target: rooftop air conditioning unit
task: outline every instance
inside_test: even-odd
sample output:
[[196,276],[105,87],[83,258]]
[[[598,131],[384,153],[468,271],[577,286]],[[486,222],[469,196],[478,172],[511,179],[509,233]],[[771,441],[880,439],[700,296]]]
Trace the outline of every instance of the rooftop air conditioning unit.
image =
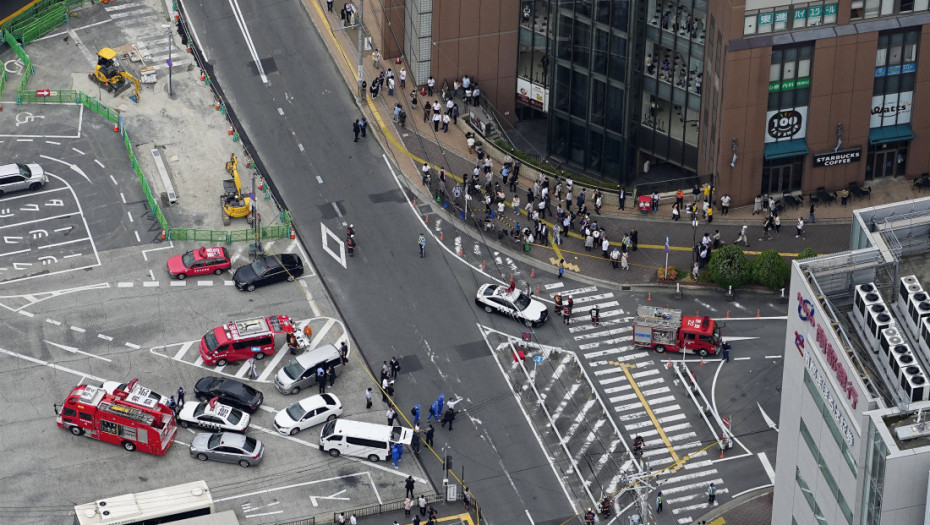
[[854,314],[863,325],[865,324],[867,315],[867,309],[870,305],[883,302],[880,294],[873,284],[869,284],[857,285],[854,297]]
[[911,402],[922,401],[927,401],[929,391],[927,379],[919,366],[910,366],[905,368],[904,374],[901,385]]
[[930,298],[924,299],[921,297],[928,295],[922,291],[910,297],[907,315],[907,325],[911,335],[917,340],[919,336],[920,329],[923,319],[930,317]]
[[915,275],[910,275],[899,278],[899,293],[897,299],[898,307],[903,311],[907,310],[909,297],[916,293],[923,291],[921,284]]
[[[889,351],[889,349],[897,345],[905,344],[905,340],[899,332],[897,327],[890,327],[892,328],[887,328],[881,332],[880,342],[880,346],[886,356]],[[873,347],[873,353],[877,353],[877,347]]]
[[889,358],[889,363],[893,377],[898,381],[900,381],[903,375],[903,369],[908,366],[915,365],[916,361],[908,346],[906,345],[899,345],[892,348]]

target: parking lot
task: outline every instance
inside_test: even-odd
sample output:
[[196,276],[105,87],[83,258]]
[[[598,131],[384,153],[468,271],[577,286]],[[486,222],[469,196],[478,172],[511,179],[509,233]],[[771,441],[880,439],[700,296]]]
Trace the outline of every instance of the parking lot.
[[[0,382],[4,406],[0,428],[0,452],[8,458],[2,479],[15,481],[16,490],[0,494],[6,524],[71,523],[73,505],[128,492],[138,492],[201,479],[207,481],[220,511],[230,509],[249,523],[271,523],[403,499],[403,479],[412,474],[419,490],[430,491],[419,464],[406,454],[399,468],[344,457],[335,459],[318,450],[320,426],[285,437],[274,431],[274,414],[313,392],[284,396],[270,385],[274,373],[291,359],[285,350],[256,363],[254,381],[247,364],[236,362],[223,367],[204,365],[198,351],[204,332],[234,320],[282,314],[312,327],[311,347],[347,340],[346,328],[297,242],[289,239],[265,242],[269,253],[297,253],[304,259],[305,273],[294,282],[276,284],[247,294],[233,287],[232,271],[174,280],[166,271],[167,258],[204,245],[161,240],[161,229],[150,217],[120,134],[105,119],[76,105],[36,104],[17,106],[10,102],[10,86],[19,83],[15,58],[7,47],[0,56],[10,74],[0,116],[0,162],[40,163],[50,178],[45,188],[0,196],[0,364],[8,380]],[[54,409],[76,384],[132,379],[167,396],[182,386],[191,392],[198,378],[210,375],[231,377],[257,387],[266,397],[246,434],[266,442],[265,462],[256,468],[194,460],[187,451],[195,431],[183,428],[165,457],[133,452],[57,428]],[[163,146],[181,204],[165,210],[173,226],[218,227],[220,215],[215,203],[231,147],[225,129],[201,130],[200,102],[179,97],[171,110],[156,106],[158,94],[148,87],[139,106],[103,93],[102,102],[124,111],[136,153],[156,193],[160,184],[147,151]],[[26,47],[37,69],[30,88],[84,88],[97,42],[133,42],[163,38],[161,5],[156,1],[131,4],[120,10],[83,10],[61,34]],[[367,368],[354,358],[355,348],[350,338],[350,363],[330,390],[342,400],[345,418],[382,423],[385,407],[365,408],[364,390],[372,384]],[[177,92],[193,92],[200,78],[176,67],[174,82]],[[246,244],[227,245],[233,269],[250,262]],[[202,137],[196,143],[175,129]],[[140,15],[111,17],[139,10]]]

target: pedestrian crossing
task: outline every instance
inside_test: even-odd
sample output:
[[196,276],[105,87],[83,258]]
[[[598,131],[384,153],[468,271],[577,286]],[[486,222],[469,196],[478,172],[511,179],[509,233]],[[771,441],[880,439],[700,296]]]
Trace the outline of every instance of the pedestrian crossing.
[[168,69],[167,59],[172,57],[172,68],[175,72],[180,68],[186,68],[192,61],[186,51],[177,47],[174,43],[176,36],[175,24],[171,23],[169,28],[162,28],[165,19],[145,2],[137,1],[111,5],[104,8],[111,20],[121,28],[133,50],[134,64],[137,68],[151,67],[158,71]]
[[[632,344],[633,312],[624,311],[613,292],[605,292],[592,286],[569,289],[563,281],[545,286],[545,292],[551,299],[558,293],[564,300],[571,295],[574,304],[572,320],[567,329],[580,351],[578,355],[588,366],[592,380],[600,385],[606,403],[624,438],[631,446],[636,436],[642,436],[645,444],[641,457],[646,470],[659,470],[675,462],[670,447],[680,459],[705,447],[697,433],[702,430],[697,420],[691,421],[682,403],[690,403],[681,385],[676,385],[674,379],[653,352],[634,348]],[[729,492],[708,451],[703,451],[694,455],[678,469],[669,469],[655,478],[657,489],[662,491],[665,504],[663,514],[670,513],[675,522],[683,525],[692,522],[709,509],[707,490],[711,482],[715,484],[717,503]],[[595,305],[599,308],[600,326],[594,326],[589,319],[589,312]],[[664,433],[664,440],[639,397],[643,398]],[[629,372],[636,387],[629,380],[621,364],[631,365]],[[706,439],[706,427],[700,435]]]
[[[251,371],[253,364],[248,360],[230,363],[224,366],[213,366],[205,364],[200,354],[200,339],[150,348],[151,353],[193,366],[203,368],[213,374],[265,383],[272,382],[277,371],[290,357],[286,344],[280,345],[274,355],[268,356],[254,362],[255,371]],[[294,331],[304,352],[325,344],[337,345],[346,339],[342,323],[332,318],[317,318],[297,322],[298,330]],[[301,329],[309,323],[312,329],[312,336],[308,338]]]

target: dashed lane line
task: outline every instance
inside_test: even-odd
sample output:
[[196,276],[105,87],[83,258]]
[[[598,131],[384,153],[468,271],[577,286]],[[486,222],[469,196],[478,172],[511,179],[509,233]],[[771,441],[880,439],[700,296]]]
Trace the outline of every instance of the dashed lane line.
[[103,334],[98,334],[97,337],[104,340],[108,341],[112,341],[113,339],[113,337],[107,336]]
[[128,342],[124,343],[124,347],[125,346],[132,349],[139,349],[142,348],[138,345],[133,344]]
[[74,326],[70,326],[70,329],[76,332],[81,333],[85,333],[86,331],[85,329],[78,327]]

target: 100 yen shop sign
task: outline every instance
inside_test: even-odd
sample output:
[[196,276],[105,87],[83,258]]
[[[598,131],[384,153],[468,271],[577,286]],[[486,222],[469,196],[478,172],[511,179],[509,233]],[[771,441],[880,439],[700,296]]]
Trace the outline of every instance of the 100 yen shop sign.
[[798,134],[802,130],[803,122],[803,116],[798,110],[786,110],[779,111],[770,116],[767,127],[768,136],[774,139],[779,139],[792,137]]

